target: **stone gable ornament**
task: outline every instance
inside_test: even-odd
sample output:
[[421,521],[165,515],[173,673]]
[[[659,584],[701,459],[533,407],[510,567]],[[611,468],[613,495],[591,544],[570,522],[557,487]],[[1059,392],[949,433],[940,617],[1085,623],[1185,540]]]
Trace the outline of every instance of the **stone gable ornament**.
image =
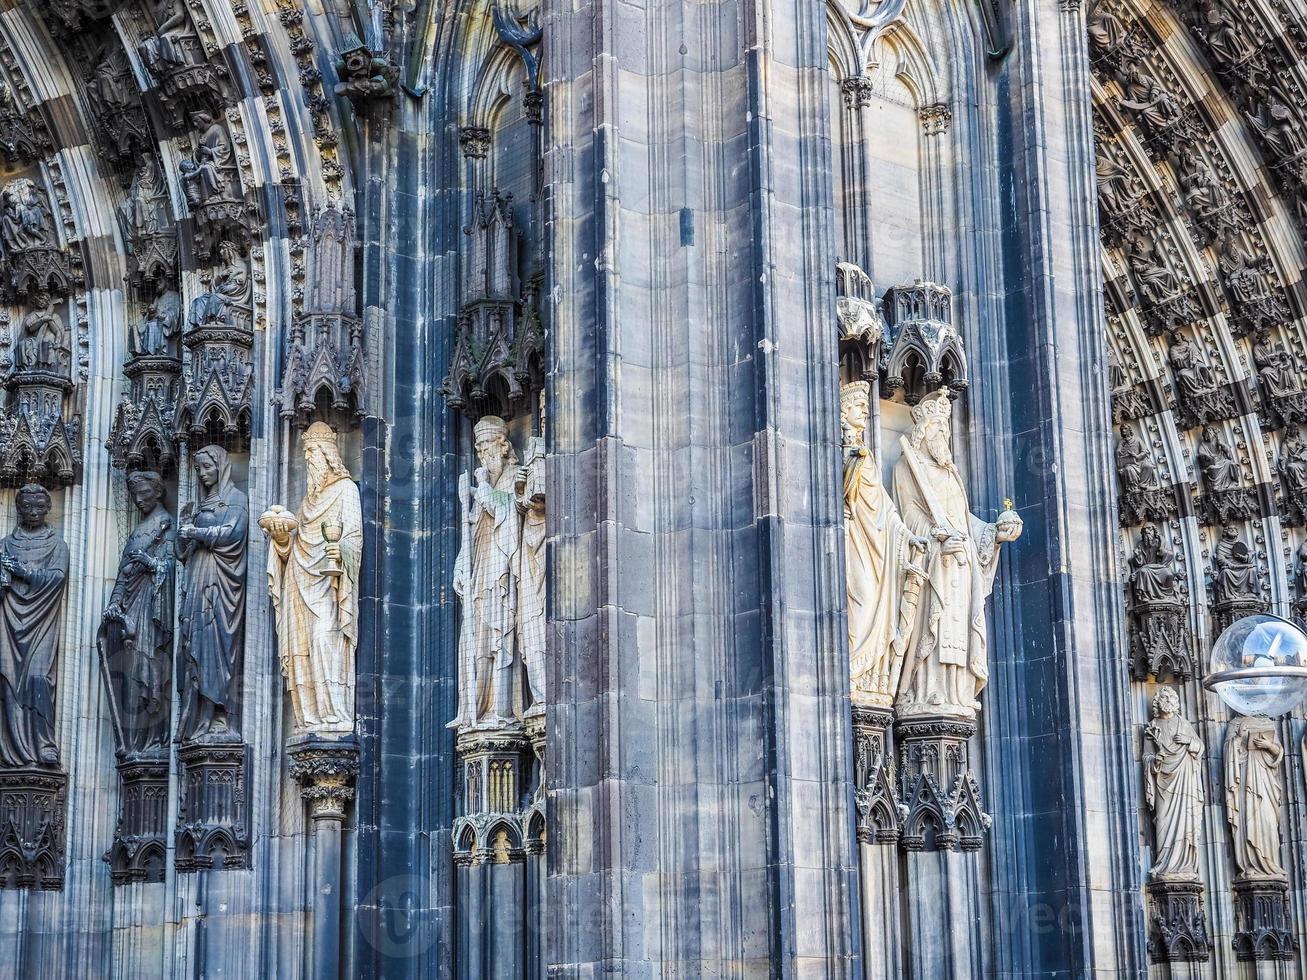
[[506,422],[497,416],[485,416],[474,425],[474,435],[478,462],[473,483],[466,474],[460,476],[459,493],[464,516],[461,545],[454,567],[453,589],[460,599],[462,612],[459,640],[459,689],[458,714],[448,725],[457,729],[502,728],[513,724],[517,691],[518,580],[521,566],[518,554],[523,539],[517,506],[522,485],[521,468],[509,440]]
[[325,423],[315,422],[306,429],[302,442],[309,486],[297,514],[275,505],[260,517],[259,524],[269,538],[268,585],[276,619],[279,656],[291,701],[296,735],[345,736],[354,733],[355,677],[355,652],[358,640],[359,575],[363,541],[361,497],[340,456],[336,433]]
[[1023,531],[1021,519],[1008,507],[993,524],[970,514],[966,490],[951,453],[951,404],[945,392],[923,399],[912,411],[913,428],[908,436],[901,437],[902,455],[894,470],[894,495],[905,525],[912,533],[929,541],[922,563],[926,578],[923,598],[912,631],[896,704],[897,717],[930,716],[974,721],[980,707],[978,696],[988,679],[985,603],[992,589],[1000,544],[1017,540]]
[[882,483],[879,467],[863,444],[870,411],[870,385],[859,380],[841,386],[841,423],[845,451],[844,496],[848,630],[852,698],[855,704],[889,710],[894,704],[925,575],[916,561],[928,548],[928,539],[911,533]]

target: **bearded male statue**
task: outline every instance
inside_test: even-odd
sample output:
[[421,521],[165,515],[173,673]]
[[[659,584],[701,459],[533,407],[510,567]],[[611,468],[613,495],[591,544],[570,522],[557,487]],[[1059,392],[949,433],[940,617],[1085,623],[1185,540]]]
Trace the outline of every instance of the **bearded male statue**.
[[308,482],[307,492],[296,515],[277,505],[263,514],[258,523],[271,540],[268,561],[269,590],[275,611],[280,659],[292,702],[294,733],[335,737],[353,733],[355,710],[355,654],[358,638],[359,577],[363,532],[360,494],[340,456],[335,432],[323,422],[314,422],[302,439]]
[[507,423],[498,416],[485,416],[474,425],[475,448],[479,464],[474,473],[475,486],[463,475],[459,489],[464,515],[462,542],[454,568],[453,587],[463,606],[458,648],[459,680],[458,714],[448,728],[499,727],[512,721],[516,659],[515,643],[519,565],[516,559],[521,544],[522,526],[518,511],[519,464],[508,437]]
[[973,720],[979,709],[978,695],[988,679],[985,602],[992,590],[1000,544],[1016,540],[1024,530],[1021,519],[1008,508],[993,524],[970,514],[967,493],[951,452],[951,403],[943,391],[927,397],[912,409],[913,428],[907,437],[901,437],[902,455],[894,469],[893,490],[903,521],[912,534],[929,539],[923,563],[927,591],[919,604],[896,703],[898,718],[934,716]]

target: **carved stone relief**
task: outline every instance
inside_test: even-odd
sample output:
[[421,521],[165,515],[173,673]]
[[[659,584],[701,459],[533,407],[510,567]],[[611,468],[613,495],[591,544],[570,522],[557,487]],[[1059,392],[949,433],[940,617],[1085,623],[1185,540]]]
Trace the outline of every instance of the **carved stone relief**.
[[208,52],[193,23],[183,0],[154,0],[150,5],[154,29],[142,36],[138,49],[141,62],[157,84],[160,101],[170,126],[177,129],[182,127],[189,113],[216,109],[222,100],[225,70],[210,64]]
[[1251,550],[1235,526],[1224,526],[1212,550],[1212,569],[1211,588],[1214,635],[1218,635],[1234,621],[1254,612],[1262,611],[1265,607],[1260,573]]
[[1176,571],[1174,552],[1154,526],[1146,525],[1141,531],[1139,541],[1130,557],[1129,592],[1130,637],[1132,654],[1131,671],[1136,680],[1144,680],[1150,677],[1183,679],[1193,675],[1193,661],[1189,645],[1187,606]]
[[1233,451],[1222,436],[1211,425],[1204,425],[1196,448],[1195,459],[1204,490],[1203,503],[1208,523],[1216,525],[1226,524],[1230,521],[1252,519],[1259,515],[1260,507],[1255,489],[1241,486],[1240,468]]
[[1127,527],[1145,520],[1165,520],[1176,513],[1178,507],[1173,486],[1162,484],[1151,452],[1130,424],[1122,423],[1119,428],[1119,438],[1115,452],[1115,462],[1121,493],[1119,505],[1121,523]]
[[178,244],[167,191],[157,162],[152,155],[139,157],[128,194],[117,211],[125,242],[128,268],[128,281],[141,295],[152,296],[171,287],[176,280],[178,269]]
[[906,402],[914,405],[927,395],[944,386],[953,396],[968,386],[967,360],[961,337],[953,325],[952,292],[946,286],[918,279],[914,284],[895,286],[887,291],[888,331],[882,366],[886,391],[904,390]]
[[1238,414],[1238,406],[1231,387],[1223,382],[1197,344],[1180,333],[1171,333],[1167,357],[1172,371],[1177,402],[1176,419],[1181,428],[1188,429],[1208,422],[1232,418]]
[[262,515],[258,524],[269,537],[268,586],[276,617],[278,652],[291,702],[295,735],[340,737],[354,732],[355,655],[358,639],[358,602],[363,533],[360,494],[340,456],[335,432],[323,422],[315,422],[305,432],[302,443],[309,487],[297,514],[277,505]]
[[5,290],[10,299],[22,302],[32,295],[43,292],[59,298],[67,297],[73,288],[68,256],[60,248],[47,196],[32,180],[23,177],[11,180],[0,194],[0,240],[4,246]]

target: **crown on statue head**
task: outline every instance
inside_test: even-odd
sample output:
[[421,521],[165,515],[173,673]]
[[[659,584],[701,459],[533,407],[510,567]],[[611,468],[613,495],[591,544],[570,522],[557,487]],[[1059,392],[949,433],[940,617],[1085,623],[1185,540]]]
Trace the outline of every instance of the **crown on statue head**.
[[952,404],[945,389],[940,389],[921,400],[917,405],[912,408],[911,415],[914,423],[920,425],[933,420],[937,420],[947,423],[951,417]]
[[474,438],[478,440],[496,435],[507,437],[508,427],[504,419],[498,416],[486,415],[476,422],[473,428]]
[[320,421],[314,421],[307,429],[302,438],[302,443],[305,448],[315,445],[329,444],[335,447],[337,437],[335,432],[327,423]]
[[870,396],[870,386],[868,381],[853,381],[841,385],[840,392],[840,401],[842,410],[859,399],[869,402]]

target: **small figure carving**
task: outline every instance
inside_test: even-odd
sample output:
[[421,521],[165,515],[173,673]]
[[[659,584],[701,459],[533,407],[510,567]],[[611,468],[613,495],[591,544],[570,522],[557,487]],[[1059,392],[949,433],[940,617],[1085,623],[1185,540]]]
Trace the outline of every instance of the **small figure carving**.
[[1152,719],[1144,731],[1145,802],[1153,814],[1154,838],[1154,862],[1149,874],[1152,880],[1197,880],[1203,813],[1206,800],[1202,777],[1204,746],[1192,724],[1180,714],[1180,699],[1171,687],[1161,687],[1152,700]]
[[233,730],[238,710],[238,665],[243,648],[245,617],[248,515],[247,496],[233,484],[229,457],[223,448],[209,445],[193,454],[193,465],[197,481],[197,502],[183,508],[177,538],[178,556],[185,564],[179,611],[180,637],[178,657],[181,665],[179,740],[188,741],[206,737],[224,741],[239,741]]
[[174,342],[180,331],[181,298],[175,290],[168,290],[148,306],[142,321],[133,328],[129,343],[129,353],[133,356],[159,356],[174,353]]
[[1307,503],[1307,443],[1298,431],[1294,430],[1287,437],[1281,450],[1279,468],[1291,496],[1300,497]]
[[1208,394],[1218,387],[1219,381],[1214,371],[1206,361],[1196,344],[1178,333],[1173,333],[1168,353],[1168,358],[1179,394],[1184,398],[1195,398]]
[[1232,835],[1234,861],[1240,878],[1285,878],[1285,872],[1280,859],[1280,810],[1282,795],[1279,770],[1283,763],[1284,752],[1271,719],[1255,716],[1238,716],[1230,722],[1225,744],[1225,793],[1227,817]]
[[271,541],[268,559],[268,586],[276,617],[279,654],[292,705],[294,732],[338,736],[354,732],[355,654],[358,638],[358,594],[363,532],[360,494],[341,458],[335,432],[323,422],[313,422],[302,436],[308,488],[297,515],[276,506],[260,517],[259,524]]
[[1148,235],[1140,233],[1133,236],[1127,243],[1127,258],[1134,281],[1144,299],[1155,304],[1164,302],[1174,297],[1180,290],[1178,279],[1158,254],[1156,244]]
[[176,69],[194,63],[190,55],[195,38],[183,5],[177,0],[159,0],[153,6],[153,14],[157,29],[143,38],[138,48],[142,60],[151,73],[157,77],[166,76]]
[[901,438],[902,455],[894,470],[894,495],[906,527],[929,542],[923,563],[928,591],[914,624],[896,706],[898,716],[943,716],[972,721],[980,708],[978,696],[988,679],[987,640],[984,605],[992,589],[1000,544],[1017,540],[1024,529],[1020,518],[1008,507],[993,524],[971,515],[965,488],[952,456],[950,441],[951,402],[942,391],[924,399],[912,409],[913,427],[909,436]]
[[20,371],[56,372],[67,370],[71,362],[71,347],[67,329],[61,316],[54,310],[52,296],[43,290],[35,295],[35,308],[25,313],[19,324],[19,338],[15,345],[15,366]]
[[1149,450],[1128,424],[1123,423],[1119,429],[1120,437],[1116,450],[1116,466],[1123,493],[1134,493],[1154,491],[1160,489],[1160,482]]
[[105,673],[120,757],[130,757],[161,749],[167,744],[169,720],[175,559],[172,516],[163,505],[165,486],[159,473],[137,470],[126,477],[129,493],[142,518],[127,540],[122,553],[117,578],[97,635],[97,645]]
[[1240,537],[1237,527],[1227,526],[1222,529],[1221,536],[1213,550],[1213,586],[1214,600],[1218,603],[1240,603],[1255,602],[1259,600],[1261,591],[1260,578],[1249,547]]
[[19,178],[7,184],[1,196],[3,200],[0,209],[0,234],[6,253],[27,251],[37,249],[55,249],[57,245],[51,214],[42,193],[38,190],[33,181],[27,178]]
[[1123,108],[1131,110],[1155,133],[1164,131],[1176,124],[1180,117],[1180,109],[1173,96],[1154,78],[1146,74],[1136,65],[1127,70],[1122,85],[1125,98],[1120,99],[1118,104]]
[[1174,552],[1167,546],[1154,526],[1145,525],[1130,560],[1131,569],[1130,586],[1134,606],[1161,603],[1180,603],[1181,599],[1177,578],[1174,571]]
[[60,757],[55,736],[55,695],[61,642],[63,597],[69,568],[69,551],[65,542],[46,521],[51,508],[50,494],[40,485],[30,484],[19,489],[15,500],[19,526],[0,541],[0,703],[4,720],[0,730],[0,763],[9,768],[58,766]]
[[1134,204],[1135,199],[1130,175],[1127,170],[1107,153],[1101,150],[1096,156],[1095,176],[1100,207],[1106,212],[1112,215],[1119,214]]
[[230,242],[224,242],[218,247],[223,263],[215,274],[209,291],[200,295],[192,302],[189,319],[189,328],[194,329],[210,324],[249,327],[252,314],[252,285],[249,270],[237,246]]
[[928,541],[911,533],[882,484],[880,469],[864,445],[864,434],[870,415],[869,383],[861,381],[844,385],[841,390],[841,419],[845,456],[844,499],[850,668],[853,702],[887,708],[892,707],[899,685],[924,575],[914,560],[927,549]]
[[1249,111],[1245,114],[1251,125],[1262,137],[1271,153],[1281,162],[1293,161],[1303,153],[1305,146],[1302,136],[1303,122],[1289,105],[1273,88],[1255,114]]
[[1296,383],[1298,373],[1294,368],[1292,359],[1283,346],[1272,338],[1269,332],[1262,332],[1254,344],[1253,359],[1259,378],[1267,393],[1273,397],[1279,397],[1292,394],[1299,390]]
[[450,728],[500,727],[512,719],[514,644],[517,609],[516,557],[521,541],[521,526],[517,519],[515,490],[519,468],[503,418],[486,415],[473,426],[478,461],[473,488],[465,473],[460,479],[459,491],[465,517],[461,548],[454,566],[453,590],[460,598],[463,612],[459,641],[459,704],[457,717],[448,724]]
[[213,113],[200,109],[191,115],[193,124],[202,131],[198,140],[194,158],[182,160],[179,165],[180,178],[189,204],[194,207],[214,201],[228,202],[234,200],[231,190],[231,176],[234,169],[232,147],[224,121],[214,119]]
[[1239,485],[1239,467],[1231,450],[1209,425],[1205,425],[1202,430],[1201,438],[1197,448],[1197,462],[1209,493],[1222,493],[1237,489]]
[[399,71],[383,54],[373,52],[356,37],[349,37],[343,52],[335,67],[340,80],[335,87],[335,94],[349,99],[357,111],[370,101],[389,98],[393,95],[395,83],[398,79]]

